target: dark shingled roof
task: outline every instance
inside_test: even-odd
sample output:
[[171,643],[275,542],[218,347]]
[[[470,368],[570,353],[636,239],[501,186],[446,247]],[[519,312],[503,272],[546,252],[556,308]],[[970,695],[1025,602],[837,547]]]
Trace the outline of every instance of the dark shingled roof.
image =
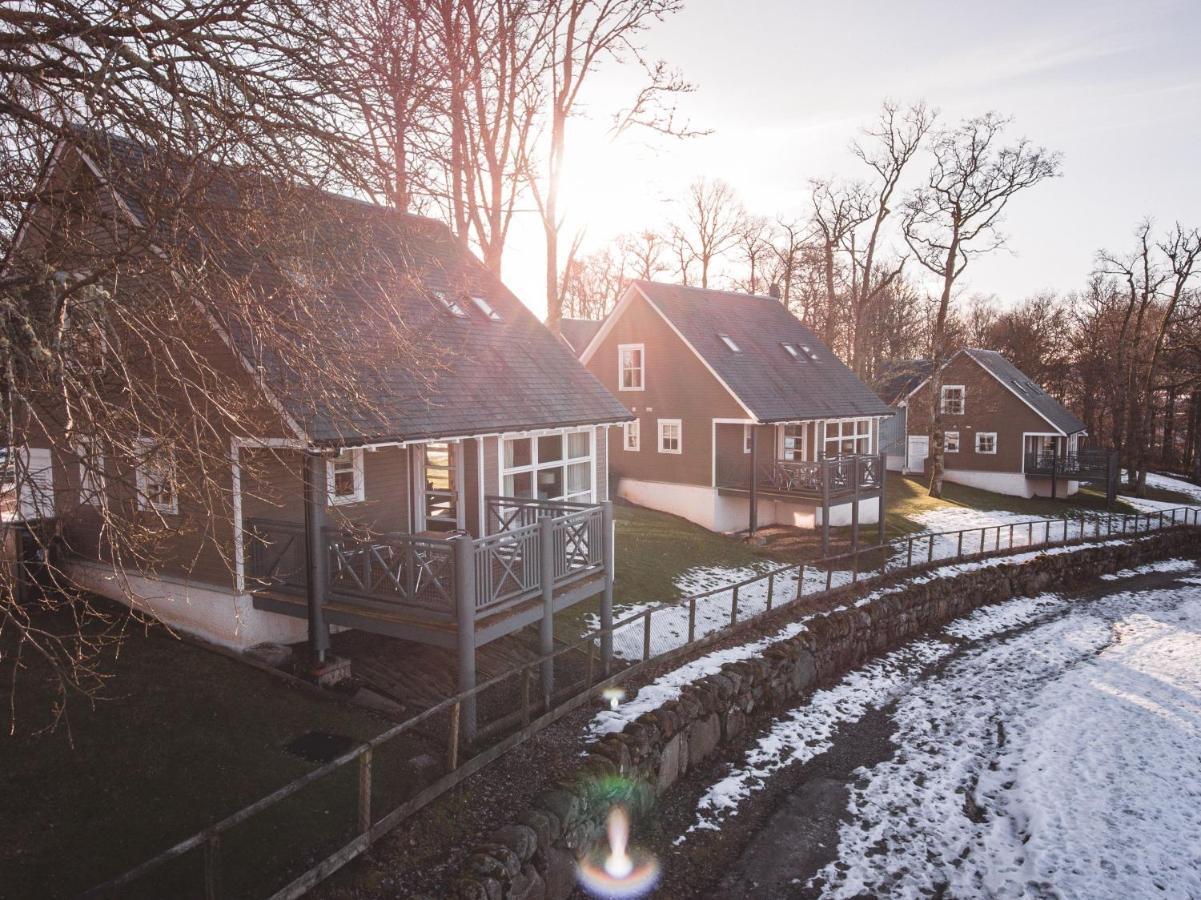
[[598,332],[603,324],[603,320],[575,319],[563,318],[560,323],[560,334],[574,352],[579,356]]
[[887,361],[882,364],[875,383],[876,392],[887,403],[894,404],[902,400],[915,388],[930,375],[932,365],[930,359],[904,359]]
[[[350,270],[334,263],[346,251],[335,228],[332,240],[316,239],[302,265],[316,276],[336,271],[333,282],[322,286],[330,298],[316,326],[335,345],[359,352],[342,351],[338,363],[360,388],[361,397],[329,401],[297,387],[306,378],[281,356],[265,352],[238,314],[213,309],[245,358],[262,366],[267,387],[316,444],[348,444],[410,440],[625,421],[629,412],[526,307],[439,221],[393,211],[335,194],[313,192],[334,221],[353,231],[367,265]],[[305,287],[247,249],[199,227],[195,238],[230,254],[225,266],[261,292],[262,302],[285,330],[298,305],[303,309]],[[139,214],[137,170],[147,171],[147,155],[128,140],[106,137],[99,145],[107,155],[118,156],[131,177],[119,188],[123,198]],[[207,189],[218,196],[216,207],[254,205],[270,194],[218,176]],[[458,300],[467,317],[456,318],[438,303],[431,291],[441,291]],[[493,322],[472,302],[471,297],[483,297],[501,318]],[[403,351],[392,337],[397,322],[411,345]]]
[[1057,428],[1068,435],[1086,430],[1086,424],[1045,391],[1041,386],[1034,382],[1000,353],[992,350],[968,348],[962,351],[976,361],[999,381],[1011,390]]
[[[696,288],[635,280],[636,287],[665,316],[760,422],[778,422],[829,417],[888,416],[895,412],[877,396],[803,324],[790,313],[778,299],[742,293]],[[726,334],[741,350],[734,353],[720,337]],[[799,358],[793,358],[784,346],[785,342],[797,348]]]

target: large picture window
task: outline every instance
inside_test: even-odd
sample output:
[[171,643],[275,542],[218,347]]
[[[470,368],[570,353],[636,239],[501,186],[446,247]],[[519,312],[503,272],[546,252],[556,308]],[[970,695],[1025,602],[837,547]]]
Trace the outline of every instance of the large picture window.
[[640,344],[624,344],[619,346],[619,389],[625,391],[640,391],[644,390],[645,373],[644,346]]
[[593,452],[591,431],[574,431],[533,437],[507,438],[502,441],[502,459],[503,493],[510,497],[543,499],[585,503],[593,501],[593,485],[592,480]]
[[872,453],[871,426],[871,418],[826,422],[825,453],[826,458],[849,455],[864,455]]

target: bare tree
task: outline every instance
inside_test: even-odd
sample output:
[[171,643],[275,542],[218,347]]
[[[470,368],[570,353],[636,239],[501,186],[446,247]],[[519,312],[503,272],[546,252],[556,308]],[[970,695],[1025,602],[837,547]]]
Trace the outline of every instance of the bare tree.
[[684,201],[684,222],[673,229],[673,240],[677,248],[677,254],[683,262],[686,257],[687,265],[681,263],[682,274],[686,277],[688,268],[694,261],[700,268],[700,287],[708,289],[713,263],[736,245],[746,215],[731,186],[725,181],[702,178],[693,182]]
[[835,345],[840,325],[840,288],[843,280],[840,274],[838,255],[856,229],[871,217],[870,195],[866,187],[859,183],[842,184],[823,179],[815,179],[810,182],[811,219],[813,234],[821,257],[822,278],[825,289],[825,307],[820,330],[821,337],[831,348]]
[[1001,145],[1009,120],[995,113],[988,113],[935,134],[932,146],[933,162],[925,184],[907,198],[903,223],[905,239],[918,261],[943,281],[931,334],[932,354],[931,420],[933,425],[931,496],[941,496],[944,465],[944,433],[941,406],[941,368],[949,356],[945,328],[955,285],[971,258],[1003,247],[1005,238],[999,227],[1005,210],[1015,195],[1060,172],[1060,157],[1023,139],[1009,145]]
[[632,278],[653,281],[658,275],[667,271],[668,267],[662,260],[663,253],[667,248],[667,242],[661,233],[652,229],[646,229],[639,232],[621,236],[616,243],[626,262],[625,268]]
[[745,280],[740,286],[748,292],[754,294],[760,292],[761,283],[764,279],[764,270],[773,253],[771,221],[761,216],[746,214],[738,224],[735,245],[740,262],[744,265],[747,276]]

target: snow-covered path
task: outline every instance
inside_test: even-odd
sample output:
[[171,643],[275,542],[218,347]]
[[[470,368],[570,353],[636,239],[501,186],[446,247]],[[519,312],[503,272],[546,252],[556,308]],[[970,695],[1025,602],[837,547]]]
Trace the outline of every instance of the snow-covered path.
[[892,758],[863,772],[851,789],[850,820],[840,829],[838,857],[814,881],[827,896],[925,896],[944,888],[950,896],[1201,897],[1201,587],[1186,584],[1142,591],[1119,591],[1092,602],[1035,611],[1036,623],[1006,639],[987,640],[904,692],[893,714],[897,752]]

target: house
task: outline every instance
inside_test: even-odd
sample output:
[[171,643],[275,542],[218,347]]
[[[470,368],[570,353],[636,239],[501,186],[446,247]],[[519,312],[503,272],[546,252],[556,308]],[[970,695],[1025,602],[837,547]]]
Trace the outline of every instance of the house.
[[563,318],[560,322],[560,335],[563,340],[572,350],[578,356],[583,353],[589,343],[599,330],[602,324],[602,320],[598,320]]
[[582,354],[581,360],[625,405],[632,418],[611,442],[610,465],[620,495],[634,502],[682,516],[715,531],[730,532],[775,523],[805,527],[878,522],[884,472],[878,448],[880,422],[892,411],[775,298],[634,280]]
[[[317,658],[324,657],[331,627],[362,629],[435,645],[458,653],[460,686],[473,684],[475,648],[539,621],[548,652],[553,614],[587,598],[602,597],[602,620],[611,610],[612,572],[611,514],[608,504],[608,426],[629,419],[624,406],[439,222],[325,194],[321,201],[335,213],[338,238],[353,232],[379,264],[365,271],[337,269],[344,281],[329,287],[332,305],[317,309],[312,284],[263,258],[230,259],[229,271],[246,271],[254,306],[286,323],[299,314],[316,316],[316,333],[362,338],[360,351],[335,362],[354,395],[308,390],[310,377],[290,358],[264,352],[222,294],[207,294],[189,350],[261,396],[261,409],[238,431],[213,436],[216,453],[226,453],[229,512],[215,511],[181,489],[189,480],[167,451],[135,456],[101,446],[90,448],[100,466],[88,469],[57,440],[30,434],[19,452],[39,462],[39,514],[58,518],[72,577],[83,587],[148,610],[171,625],[234,648],[308,638]],[[71,183],[66,193],[99,204],[115,196],[112,214],[133,230],[142,227],[135,187],[153,163],[125,140],[110,138],[57,151],[52,176]],[[95,513],[104,504],[147,521],[175,525],[153,573],[117,575]],[[427,370],[397,348],[390,337],[371,343],[382,314],[399,319]],[[339,247],[314,241],[306,266],[319,273]],[[212,527],[188,529],[188,521],[212,520]],[[220,189],[235,194],[242,185],[229,179]],[[238,201],[252,207],[259,197],[247,194]],[[42,418],[61,427],[52,408]],[[36,226],[24,239],[40,239]]]
[[906,428],[907,406],[900,401],[924,379],[928,377],[932,368],[929,360],[915,359],[886,361],[880,368],[874,387],[881,399],[893,407],[896,415],[883,421],[881,427],[881,449],[886,457],[887,469],[899,472],[903,469],[906,446]]
[[[1116,477],[1116,459],[1110,451],[1085,449],[1080,445],[1087,433],[1083,422],[997,351],[971,348],[957,351],[942,367],[939,398],[946,443],[944,473],[946,480],[1013,496],[1064,496],[1076,493],[1082,480],[1109,482]],[[892,389],[883,395],[898,409],[903,428],[888,459],[889,468],[908,473],[927,474],[931,435],[931,382],[929,361],[911,361],[885,369],[892,372]]]

